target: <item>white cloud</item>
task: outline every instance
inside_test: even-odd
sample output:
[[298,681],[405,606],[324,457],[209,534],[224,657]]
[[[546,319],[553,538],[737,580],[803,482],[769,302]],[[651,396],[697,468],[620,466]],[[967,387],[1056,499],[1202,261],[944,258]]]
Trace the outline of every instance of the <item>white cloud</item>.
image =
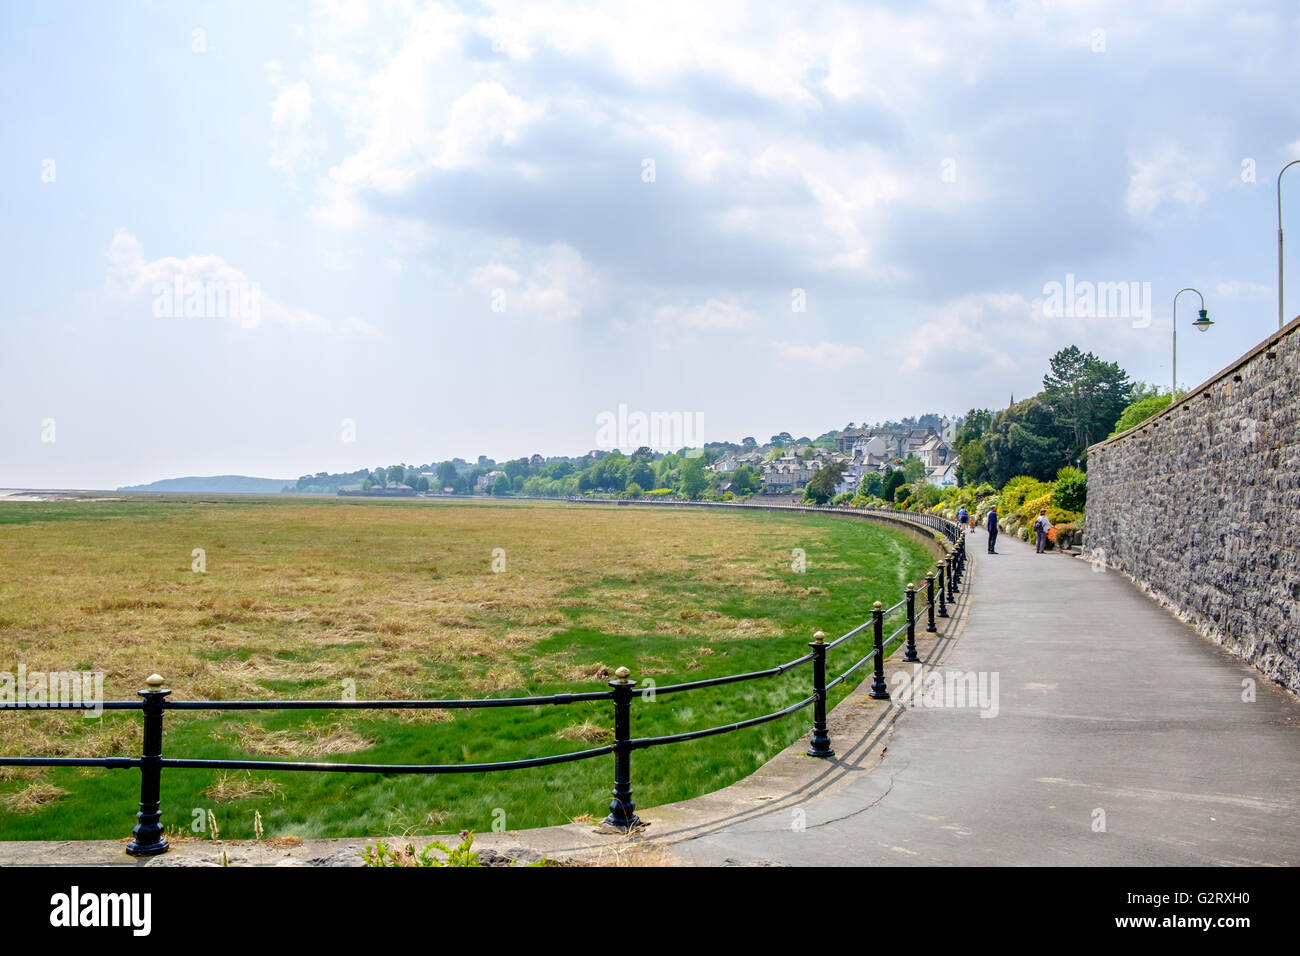
[[1251,299],[1261,298],[1274,293],[1276,289],[1262,284],[1238,280],[1230,280],[1217,283],[1216,292],[1217,297],[1230,298],[1240,297]]
[[197,317],[230,319],[249,329],[265,323],[312,331],[379,335],[379,330],[369,322],[352,316],[336,324],[307,309],[285,304],[263,293],[260,284],[219,256],[208,254],[145,260],[140,241],[126,229],[118,228],[110,242],[107,252],[108,265],[106,285],[110,293],[123,298],[142,299],[148,295],[152,300],[150,307],[154,315],[185,316],[193,309]]
[[1140,218],[1150,217],[1163,205],[1171,203],[1189,206],[1201,205],[1209,196],[1203,184],[1209,171],[1204,159],[1196,160],[1174,146],[1164,146],[1144,158],[1134,161],[1126,198],[1126,205],[1130,215]]
[[705,303],[695,306],[664,306],[656,310],[654,320],[656,324],[686,328],[709,329],[737,329],[753,320],[755,316],[753,312],[733,303],[725,302],[711,297]]
[[774,341],[770,344],[778,358],[790,361],[811,363],[821,367],[838,369],[865,362],[869,357],[868,353],[860,346],[823,341],[815,345],[807,345],[782,341]]
[[283,81],[283,70],[278,62],[270,61],[267,65],[268,78],[277,89],[275,97],[269,104],[271,113],[271,149],[269,159],[271,167],[285,176],[295,186],[299,169],[309,166],[326,147],[321,137],[312,137],[309,126],[312,116],[313,101],[309,85],[305,79],[290,83]]
[[[554,244],[536,254],[524,272],[498,261],[477,268],[469,274],[468,283],[478,289],[495,293],[497,289],[505,292],[504,313],[571,322],[603,298],[603,284],[597,274],[574,249],[562,244]],[[506,243],[502,250],[504,254],[517,255],[514,243]]]

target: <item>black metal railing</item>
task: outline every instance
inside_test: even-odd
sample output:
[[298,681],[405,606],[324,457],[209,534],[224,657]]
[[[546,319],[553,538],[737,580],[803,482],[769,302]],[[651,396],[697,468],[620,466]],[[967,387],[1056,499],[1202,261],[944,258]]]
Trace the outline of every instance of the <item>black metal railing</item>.
[[[664,736],[633,738],[630,714],[637,684],[625,667],[618,668],[606,691],[509,698],[434,700],[371,700],[173,701],[161,675],[151,674],[137,701],[74,702],[0,702],[0,710],[138,710],[143,712],[143,741],[140,757],[0,757],[0,767],[86,767],[141,770],[141,786],[137,822],[125,851],[142,857],[168,851],[161,819],[161,773],[167,769],[246,770],[392,774],[478,773],[547,766],[614,754],[615,762],[613,796],[605,823],[622,831],[640,826],[632,796],[631,759],[632,751],[724,734],[782,719],[813,705],[814,709],[809,756],[834,757],[826,721],[827,694],[868,664],[873,664],[871,698],[889,700],[884,674],[885,647],[906,631],[905,660],[918,661],[915,638],[918,615],[926,614],[926,632],[936,632],[936,617],[947,617],[965,568],[965,529],[932,515],[903,515],[885,511],[891,518],[939,530],[952,545],[925,580],[924,605],[916,606],[916,590],[909,583],[904,598],[887,609],[876,600],[869,619],[828,644],[818,630],[807,654],[768,669],[658,687],[652,691],[656,697],[778,676],[812,663],[812,694],[780,710],[728,724]],[[613,702],[614,742],[575,752],[499,762],[446,764],[377,764],[166,757],[162,754],[164,718],[167,711],[300,710],[438,710],[559,705],[602,701]],[[826,675],[826,654],[869,629],[873,632],[871,650],[830,681]],[[905,607],[906,621],[886,637],[884,618]],[[773,505],[763,507],[855,513],[832,509]],[[688,503],[697,506],[742,507],[727,503]]]

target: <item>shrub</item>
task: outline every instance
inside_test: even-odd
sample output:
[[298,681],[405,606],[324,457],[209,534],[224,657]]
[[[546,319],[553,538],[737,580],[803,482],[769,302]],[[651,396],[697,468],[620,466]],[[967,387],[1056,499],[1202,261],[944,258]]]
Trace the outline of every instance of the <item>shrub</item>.
[[1047,515],[1048,519],[1053,525],[1062,524],[1070,524],[1076,522],[1082,517],[1081,513],[1052,506],[1047,508]]
[[1069,547],[1076,543],[1081,535],[1081,528],[1076,522],[1063,522],[1052,526],[1048,533],[1048,539],[1054,546]]
[[1001,506],[1000,510],[1005,510],[1009,514],[1015,511],[1028,500],[1040,498],[1044,495],[1050,495],[1053,486],[1028,476],[1016,476],[1008,481],[1000,493]]
[[1014,513],[1022,522],[1032,524],[1041,511],[1049,509],[1053,506],[1052,493],[1050,490],[1025,501]]
[[1086,474],[1073,466],[1066,466],[1058,472],[1052,499],[1053,504],[1062,509],[1074,512],[1082,512],[1085,508],[1087,489]]
[[1145,397],[1134,402],[1125,408],[1109,437],[1113,437],[1149,419],[1169,406],[1171,402],[1170,394]]
[[625,490],[625,495],[629,498],[636,499],[641,498],[644,493],[642,487],[634,482],[628,485]]

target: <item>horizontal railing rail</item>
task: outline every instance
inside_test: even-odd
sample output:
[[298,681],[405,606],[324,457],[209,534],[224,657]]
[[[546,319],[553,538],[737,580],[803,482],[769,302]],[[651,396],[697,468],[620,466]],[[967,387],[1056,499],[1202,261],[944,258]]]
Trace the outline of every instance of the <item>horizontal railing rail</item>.
[[[521,697],[428,700],[332,700],[208,701],[172,700],[161,675],[151,674],[137,700],[67,703],[56,701],[0,702],[0,711],[133,710],[143,711],[143,741],[140,757],[0,757],[0,766],[140,769],[141,777],[140,802],[127,853],[144,856],[168,851],[161,819],[161,774],[164,769],[245,770],[388,774],[454,774],[492,772],[556,765],[614,754],[615,762],[613,797],[605,824],[624,831],[641,825],[632,798],[630,755],[634,751],[734,732],[788,717],[811,706],[814,710],[809,756],[833,758],[826,717],[828,693],[869,663],[873,665],[871,698],[889,700],[883,669],[886,647],[906,631],[905,661],[919,661],[915,640],[918,617],[924,614],[927,633],[937,631],[936,617],[947,617],[965,567],[965,529],[935,515],[795,505],[751,505],[716,502],[647,502],[638,499],[637,504],[756,508],[876,515],[940,531],[952,545],[925,579],[925,602],[917,607],[915,587],[909,583],[902,599],[887,608],[876,600],[869,619],[828,644],[818,630],[807,654],[767,669],[651,688],[655,697],[779,676],[810,663],[813,667],[812,694],[779,710],[735,722],[663,736],[632,737],[631,710],[636,684],[626,667],[617,668],[609,690]],[[167,711],[365,710],[443,710],[564,705],[592,702],[613,702],[614,742],[574,752],[506,761],[447,764],[402,764],[163,757],[162,746],[164,716]],[[871,651],[828,682],[826,674],[827,653],[870,628],[873,634]],[[886,638],[884,617],[906,607],[906,620]]]

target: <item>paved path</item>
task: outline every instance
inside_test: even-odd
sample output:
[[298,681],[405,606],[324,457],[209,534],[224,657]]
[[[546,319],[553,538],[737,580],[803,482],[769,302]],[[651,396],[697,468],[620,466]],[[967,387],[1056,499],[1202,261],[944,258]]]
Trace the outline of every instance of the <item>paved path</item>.
[[[987,555],[982,531],[972,539],[973,571],[967,578],[973,600],[964,629],[938,670],[997,673],[999,680],[998,716],[983,719],[976,709],[916,708],[902,716],[879,765],[844,788],[806,803],[803,830],[789,808],[705,831],[673,846],[673,852],[701,863],[878,864],[1066,864],[1095,865],[1300,864],[1300,703],[1174,618],[1115,571],[1096,572],[1088,563],[1060,554],[1035,555],[1033,548],[1003,534],[998,555]],[[1245,680],[1255,683],[1255,702],[1242,702]]]

